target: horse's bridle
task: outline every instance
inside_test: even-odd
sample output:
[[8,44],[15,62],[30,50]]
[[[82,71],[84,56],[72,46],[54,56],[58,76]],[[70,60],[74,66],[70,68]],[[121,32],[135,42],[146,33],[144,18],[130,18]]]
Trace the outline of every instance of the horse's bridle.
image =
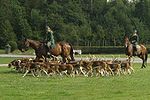
[[125,41],[125,47],[127,48],[130,44],[130,42],[128,38],[126,38]]
[[24,52],[28,50],[29,48],[29,44],[27,40],[23,40],[21,44],[21,47],[18,49],[22,52]]

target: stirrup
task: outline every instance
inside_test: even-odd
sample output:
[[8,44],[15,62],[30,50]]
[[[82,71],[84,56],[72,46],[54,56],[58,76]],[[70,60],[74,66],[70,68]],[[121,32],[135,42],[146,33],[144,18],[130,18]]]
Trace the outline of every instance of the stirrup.
[[47,57],[50,58],[51,58],[51,55],[48,51],[47,53]]
[[136,52],[134,52],[134,56],[137,56],[139,54]]
[[135,55],[138,55],[138,52],[135,52]]
[[51,55],[48,51],[47,54],[47,55]]

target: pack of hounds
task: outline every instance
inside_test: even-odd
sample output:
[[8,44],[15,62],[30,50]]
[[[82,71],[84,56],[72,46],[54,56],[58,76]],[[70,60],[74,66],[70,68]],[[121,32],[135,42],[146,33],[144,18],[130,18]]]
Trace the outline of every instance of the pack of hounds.
[[46,62],[45,61],[44,59],[41,59],[37,61],[35,59],[31,58],[24,58],[16,59],[12,61],[8,64],[8,67],[16,70],[17,72],[22,73],[23,73],[23,76],[21,77],[25,77],[27,75],[32,75],[35,77],[40,77],[44,75],[49,76],[47,77],[54,76],[64,76],[73,77],[80,76],[91,77],[96,76],[96,77],[100,76],[104,77],[105,76],[119,76],[122,74],[124,75],[133,73],[134,71],[133,67],[131,66],[133,65],[128,59],[122,60],[115,58],[111,60],[97,59],[94,58],[96,57],[91,57],[85,60],[81,59],[77,61],[74,61],[66,63],[62,63],[60,60],[56,59],[54,60],[50,60]]

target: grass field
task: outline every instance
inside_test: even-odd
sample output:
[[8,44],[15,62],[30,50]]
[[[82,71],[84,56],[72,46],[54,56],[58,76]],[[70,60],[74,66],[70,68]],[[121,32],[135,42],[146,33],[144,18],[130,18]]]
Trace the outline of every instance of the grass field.
[[[32,49],[27,50],[29,51],[24,52],[18,51],[20,50],[16,50],[12,52],[10,53],[12,54],[26,54],[30,55],[28,54],[33,55],[34,54],[34,50]],[[5,54],[5,49],[0,49],[0,54]]]
[[7,64],[15,59],[18,59],[16,58],[4,57],[0,57],[0,64]]
[[0,67],[0,100],[149,100],[150,96],[150,92],[149,88],[150,84],[150,69],[149,65],[146,69],[140,69],[141,64],[134,64],[135,73],[131,74],[132,75],[127,75],[104,77],[84,77],[82,76],[73,78],[69,77],[49,77],[43,76],[39,78],[35,78],[31,75],[27,75],[27,76],[23,78],[21,73],[18,73],[6,67]]

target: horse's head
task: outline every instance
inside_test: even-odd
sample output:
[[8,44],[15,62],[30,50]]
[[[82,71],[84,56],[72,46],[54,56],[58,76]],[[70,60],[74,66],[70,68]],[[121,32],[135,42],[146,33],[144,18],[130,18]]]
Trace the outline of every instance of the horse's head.
[[20,43],[18,43],[18,49],[22,52],[24,52],[25,51]]
[[29,48],[30,44],[29,40],[28,39],[24,39],[24,43],[23,41],[24,45],[24,46],[27,50]]
[[128,37],[126,36],[125,35],[124,42],[125,47],[126,47],[130,46],[128,45],[131,44]]
[[29,45],[30,45],[28,41],[28,39],[23,39],[23,40],[18,42],[18,49],[22,52],[24,52],[28,50],[29,49]]

